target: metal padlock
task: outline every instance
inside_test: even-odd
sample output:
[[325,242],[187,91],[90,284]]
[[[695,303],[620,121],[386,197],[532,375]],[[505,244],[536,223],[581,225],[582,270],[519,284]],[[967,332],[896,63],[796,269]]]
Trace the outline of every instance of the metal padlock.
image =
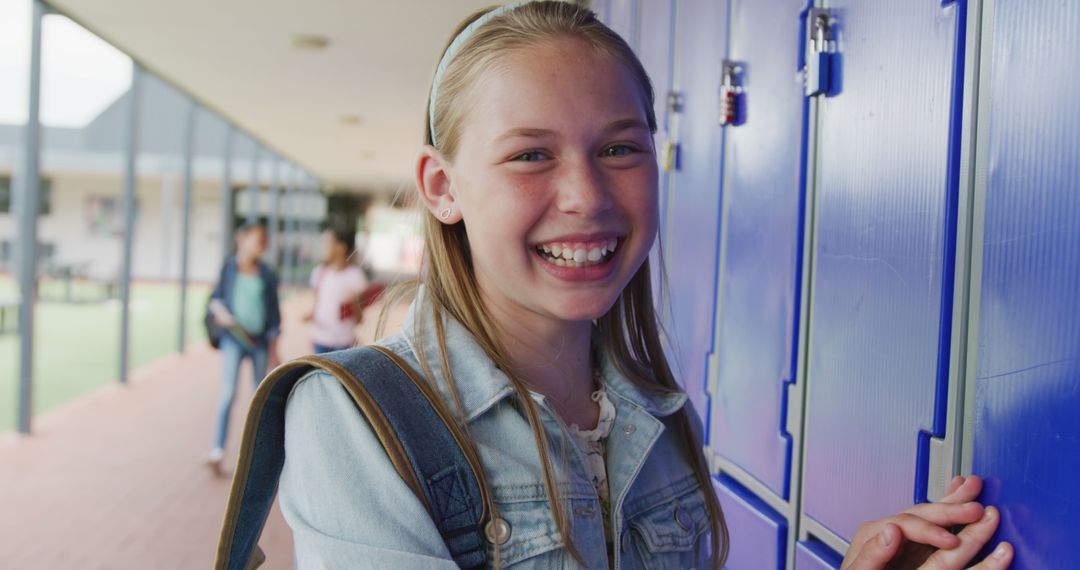
[[727,60],[723,60],[722,65],[720,95],[719,122],[720,126],[735,126],[743,124],[746,119],[746,95],[743,83],[744,79],[743,74],[745,67],[743,63]]

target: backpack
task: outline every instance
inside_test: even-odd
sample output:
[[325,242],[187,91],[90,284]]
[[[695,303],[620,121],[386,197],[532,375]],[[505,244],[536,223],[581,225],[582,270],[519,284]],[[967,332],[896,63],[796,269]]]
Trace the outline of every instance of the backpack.
[[204,316],[203,323],[208,341],[213,349],[220,349],[221,340],[225,333],[225,329],[218,324],[210,308],[210,304],[213,299],[212,294],[207,301],[207,305]]
[[204,314],[203,323],[207,339],[212,348],[216,350],[220,349],[221,340],[226,333],[225,328],[218,324],[211,309],[211,304],[214,299],[214,293],[217,289],[225,286],[224,282],[226,270],[228,263],[228,258],[219,271],[219,277],[214,289],[208,297]]
[[302,357],[278,367],[261,382],[253,398],[247,419],[217,551],[215,570],[245,570],[257,567],[266,558],[256,545],[274,500],[284,462],[285,410],[291,390],[309,371],[323,370],[337,379],[353,399],[360,413],[366,418],[400,476],[428,510],[454,560],[462,568],[484,567],[486,558],[483,523],[489,514],[485,510],[487,489],[478,459],[433,387],[416,376],[407,363],[384,347],[373,346]]

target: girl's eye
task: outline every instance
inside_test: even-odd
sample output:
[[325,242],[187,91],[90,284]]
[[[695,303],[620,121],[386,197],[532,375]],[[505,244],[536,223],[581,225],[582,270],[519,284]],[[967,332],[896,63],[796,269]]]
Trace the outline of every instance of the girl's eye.
[[617,144],[606,147],[601,153],[601,156],[608,157],[619,157],[631,155],[636,152],[636,149],[628,145],[622,144]]
[[544,160],[548,157],[539,151],[529,151],[517,155],[512,158],[511,161],[530,162],[535,162]]

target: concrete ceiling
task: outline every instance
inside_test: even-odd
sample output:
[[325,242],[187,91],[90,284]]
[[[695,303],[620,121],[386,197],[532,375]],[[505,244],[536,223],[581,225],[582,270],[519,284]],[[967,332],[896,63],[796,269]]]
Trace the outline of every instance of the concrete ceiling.
[[[426,92],[439,52],[458,21],[495,0],[93,0],[47,0],[50,5],[128,53],[148,69],[176,85],[286,157],[295,160],[330,185],[344,190],[388,192],[410,183],[413,158],[420,143]],[[293,48],[291,40],[295,34],[316,34],[330,39],[326,49],[312,51]],[[359,123],[351,124],[344,117],[359,116]]]

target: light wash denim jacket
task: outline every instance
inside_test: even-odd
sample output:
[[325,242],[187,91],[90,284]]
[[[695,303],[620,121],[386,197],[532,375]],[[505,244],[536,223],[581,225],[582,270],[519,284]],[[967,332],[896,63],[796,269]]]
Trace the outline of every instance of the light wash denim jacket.
[[[456,567],[426,510],[399,477],[373,433],[337,380],[322,372],[312,373],[298,383],[290,396],[286,413],[285,462],[280,481],[281,509],[293,533],[298,569],[382,568],[431,570]],[[600,503],[581,454],[549,407],[541,400],[540,413],[554,452],[551,456],[566,497],[573,539],[587,568],[706,568],[710,543],[705,495],[694,475],[671,415],[688,403],[685,393],[645,393],[623,376],[601,355],[602,379],[618,415],[607,443],[607,465],[612,511],[614,562],[609,561]],[[512,568],[581,568],[563,547],[548,505],[533,434],[508,381],[461,324],[449,319],[444,329],[447,351],[470,433],[474,437],[499,514],[510,526],[510,537],[501,547],[502,565]],[[381,342],[420,371],[414,344],[420,341],[449,409],[453,409],[438,360],[439,356],[429,304],[414,303],[402,332]],[[426,319],[424,338],[417,338],[417,319]]]

